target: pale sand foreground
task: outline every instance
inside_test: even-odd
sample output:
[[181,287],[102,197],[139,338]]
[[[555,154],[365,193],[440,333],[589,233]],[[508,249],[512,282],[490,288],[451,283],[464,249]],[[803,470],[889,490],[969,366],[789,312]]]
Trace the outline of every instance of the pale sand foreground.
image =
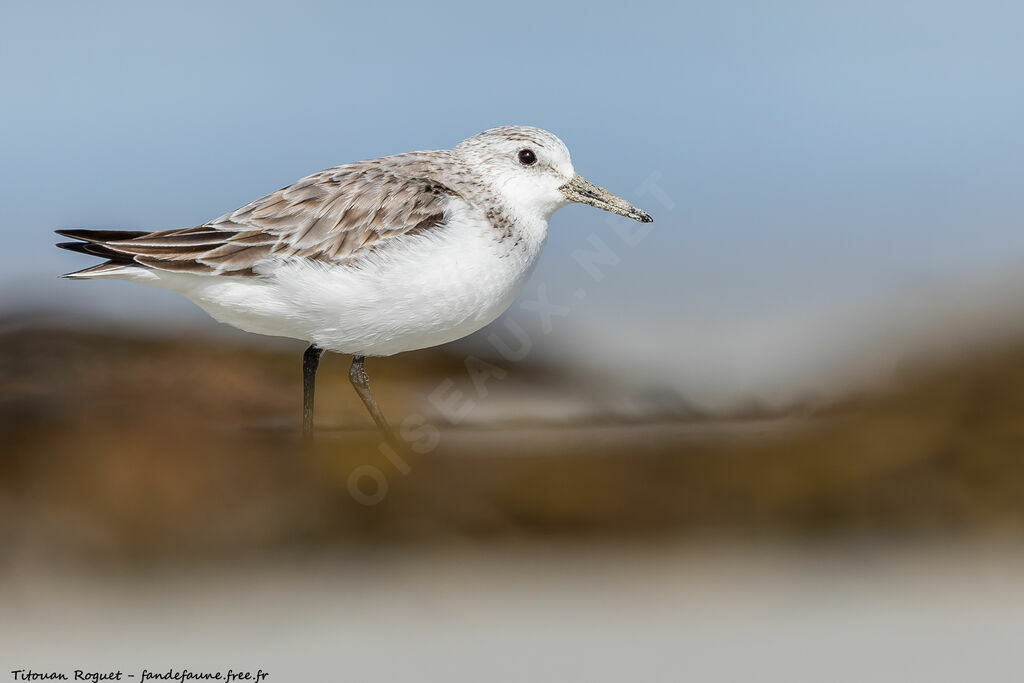
[[900,682],[919,681],[1016,680],[1024,666],[1019,637],[1024,630],[1024,554],[990,545],[834,547],[692,546],[684,548],[617,545],[529,544],[497,547],[485,546],[456,545],[416,551],[362,550],[349,556],[321,554],[272,563],[247,561],[203,569],[162,570],[146,574],[92,574],[24,566],[11,567],[0,587],[0,664],[7,670],[28,666],[37,670],[120,669],[266,670],[274,681],[618,681],[632,680]]

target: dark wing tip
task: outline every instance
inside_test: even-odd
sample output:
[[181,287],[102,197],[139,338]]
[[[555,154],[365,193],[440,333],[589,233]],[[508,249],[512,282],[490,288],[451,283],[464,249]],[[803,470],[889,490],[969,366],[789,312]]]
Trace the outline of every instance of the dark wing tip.
[[61,242],[55,244],[56,247],[80,253],[88,254],[87,248],[89,243],[85,242]]
[[53,232],[59,235],[65,237],[86,242],[98,242],[135,239],[150,233],[146,231],[116,230],[94,229],[58,229]]

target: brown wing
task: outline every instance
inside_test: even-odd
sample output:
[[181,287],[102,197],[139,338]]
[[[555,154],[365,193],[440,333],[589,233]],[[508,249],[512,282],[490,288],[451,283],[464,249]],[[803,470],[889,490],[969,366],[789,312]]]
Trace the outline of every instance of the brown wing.
[[88,230],[64,230],[57,233],[85,242],[61,244],[66,248],[107,258],[114,264],[136,264],[160,270],[223,275],[256,275],[259,263],[276,259],[306,258],[346,264],[392,237],[425,231],[443,223],[447,203],[459,194],[434,178],[442,174],[437,153],[415,153],[343,166],[316,173],[209,223],[192,228],[151,232],[127,232]]

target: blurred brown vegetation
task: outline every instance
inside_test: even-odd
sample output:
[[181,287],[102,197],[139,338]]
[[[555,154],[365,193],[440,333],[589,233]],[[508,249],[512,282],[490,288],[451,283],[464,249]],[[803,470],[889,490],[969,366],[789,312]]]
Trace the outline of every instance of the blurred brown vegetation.
[[[1012,345],[951,364],[914,370],[887,392],[856,397],[820,410],[797,409],[754,422],[681,415],[674,421],[613,423],[597,418],[591,423],[469,429],[440,423],[441,443],[428,454],[403,453],[410,469],[404,475],[379,451],[379,439],[347,382],[347,358],[327,355],[320,371],[317,414],[322,427],[315,449],[303,450],[298,439],[301,344],[292,353],[239,346],[227,341],[174,339],[66,329],[26,328],[0,335],[0,531],[6,552],[84,559],[158,559],[239,554],[361,543],[416,543],[458,539],[752,536],[831,537],[1016,534],[1024,525],[1024,345]],[[423,403],[423,394],[449,373],[464,373],[461,357],[434,350],[369,362],[373,386],[386,413],[400,415]],[[360,505],[348,492],[350,472],[369,463],[387,475],[388,494],[377,506]],[[532,372],[518,365],[509,372]]]

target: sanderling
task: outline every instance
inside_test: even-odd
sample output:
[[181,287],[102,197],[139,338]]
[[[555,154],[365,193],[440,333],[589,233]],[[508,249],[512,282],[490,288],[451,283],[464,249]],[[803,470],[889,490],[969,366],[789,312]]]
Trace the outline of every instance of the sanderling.
[[528,277],[543,246],[552,213],[572,202],[584,203],[643,222],[653,221],[647,214],[575,173],[566,145],[552,133],[532,127],[506,126],[485,131],[458,144],[454,149],[414,152],[348,164],[315,173],[219,218],[196,227],[162,231],[57,230],[60,235],[78,240],[56,246],[104,258],[106,262],[62,276],[76,279],[115,278],[142,282],[181,292],[217,320],[249,332],[294,338],[310,343],[303,356],[303,434],[311,435],[316,370],[324,350],[353,355],[349,380],[380,429],[388,434],[388,426],[370,391],[364,359],[434,346],[462,338],[490,323],[509,307]]

